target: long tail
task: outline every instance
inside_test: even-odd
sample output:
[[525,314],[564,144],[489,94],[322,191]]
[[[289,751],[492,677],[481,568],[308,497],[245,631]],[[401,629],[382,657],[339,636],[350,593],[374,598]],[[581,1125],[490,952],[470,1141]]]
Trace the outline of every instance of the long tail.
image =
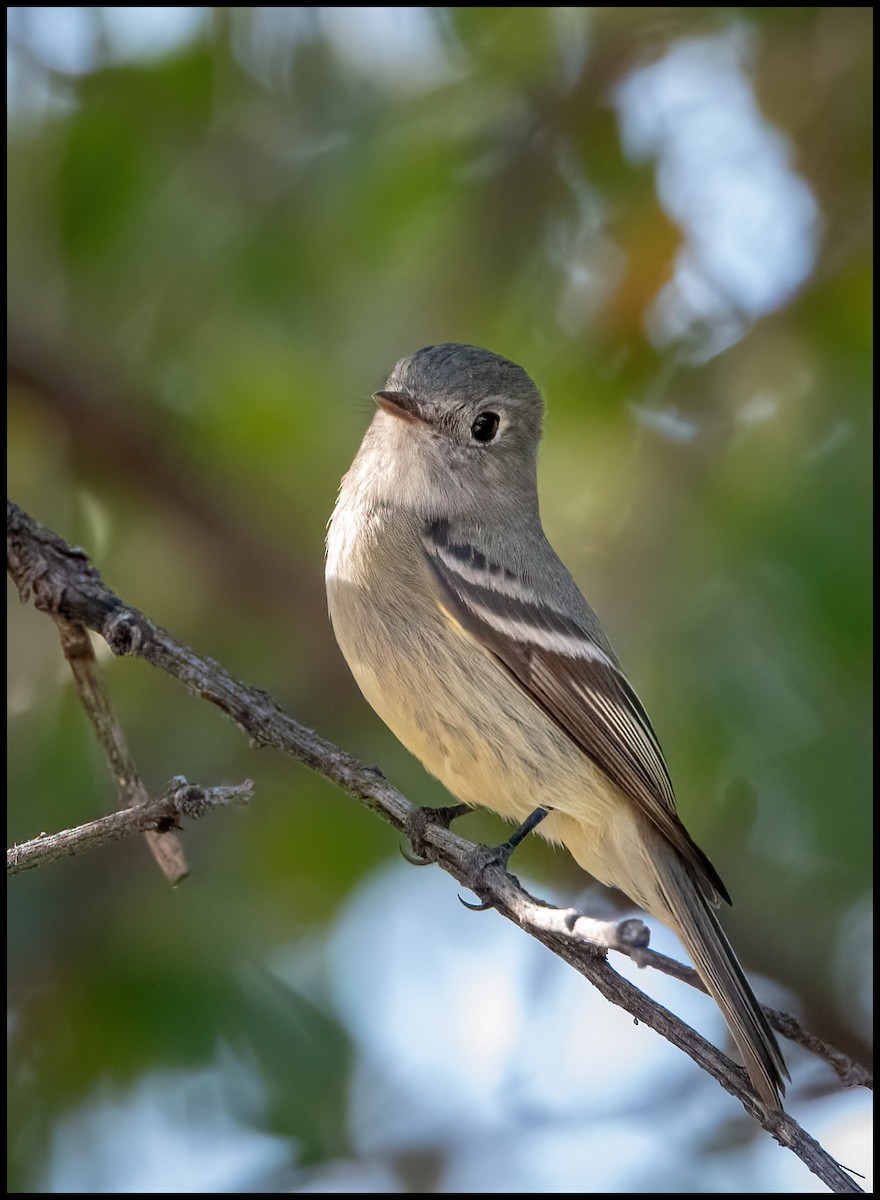
[[721,1009],[741,1054],[748,1074],[759,1095],[770,1111],[779,1111],[785,1087],[784,1080],[790,1077],[776,1039],[723,930],[710,904],[686,865],[671,855],[658,865],[660,891],[674,918],[675,925],[700,977]]

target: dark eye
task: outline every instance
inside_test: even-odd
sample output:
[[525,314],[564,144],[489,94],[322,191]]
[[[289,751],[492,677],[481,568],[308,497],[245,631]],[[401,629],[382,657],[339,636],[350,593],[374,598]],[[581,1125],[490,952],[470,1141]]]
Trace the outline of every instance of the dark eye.
[[487,443],[493,440],[500,424],[500,417],[495,412],[483,412],[475,419],[471,427],[471,431],[475,440],[482,443]]

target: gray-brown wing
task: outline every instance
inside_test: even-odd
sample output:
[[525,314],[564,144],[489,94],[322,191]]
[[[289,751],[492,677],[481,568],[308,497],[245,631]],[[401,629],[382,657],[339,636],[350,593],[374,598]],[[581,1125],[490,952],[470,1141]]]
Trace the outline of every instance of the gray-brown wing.
[[480,551],[452,536],[447,522],[436,521],[426,529],[423,542],[428,565],[436,585],[439,605],[501,664],[530,698],[626,795],[630,796],[691,865],[711,890],[729,902],[727,891],[708,859],[692,840],[677,815],[672,785],[659,743],[642,704],[612,657],[578,623],[534,596],[512,573],[488,560]]

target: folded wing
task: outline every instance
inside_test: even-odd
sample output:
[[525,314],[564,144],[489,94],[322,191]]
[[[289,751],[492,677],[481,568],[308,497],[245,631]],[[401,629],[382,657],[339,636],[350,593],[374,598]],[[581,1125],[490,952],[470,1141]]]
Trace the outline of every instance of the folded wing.
[[694,843],[677,816],[672,785],[659,743],[643,706],[612,656],[577,622],[534,595],[520,579],[470,545],[453,537],[448,522],[438,520],[425,529],[423,544],[428,566],[436,586],[438,605],[493,657],[537,706],[639,807],[688,862],[711,896],[730,900],[725,888],[708,859]]

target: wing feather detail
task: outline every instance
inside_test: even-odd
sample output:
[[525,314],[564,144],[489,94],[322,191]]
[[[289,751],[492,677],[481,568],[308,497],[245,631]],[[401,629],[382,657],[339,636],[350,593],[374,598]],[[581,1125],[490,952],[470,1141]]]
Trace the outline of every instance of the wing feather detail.
[[685,858],[711,890],[729,902],[727,891],[708,859],[694,843],[677,816],[673,789],[662,751],[645,709],[611,654],[597,643],[578,621],[536,598],[515,574],[495,564],[474,547],[453,540],[447,521],[436,521],[426,529],[423,541],[426,559],[438,593],[438,602],[506,671],[539,708],[642,810]]

